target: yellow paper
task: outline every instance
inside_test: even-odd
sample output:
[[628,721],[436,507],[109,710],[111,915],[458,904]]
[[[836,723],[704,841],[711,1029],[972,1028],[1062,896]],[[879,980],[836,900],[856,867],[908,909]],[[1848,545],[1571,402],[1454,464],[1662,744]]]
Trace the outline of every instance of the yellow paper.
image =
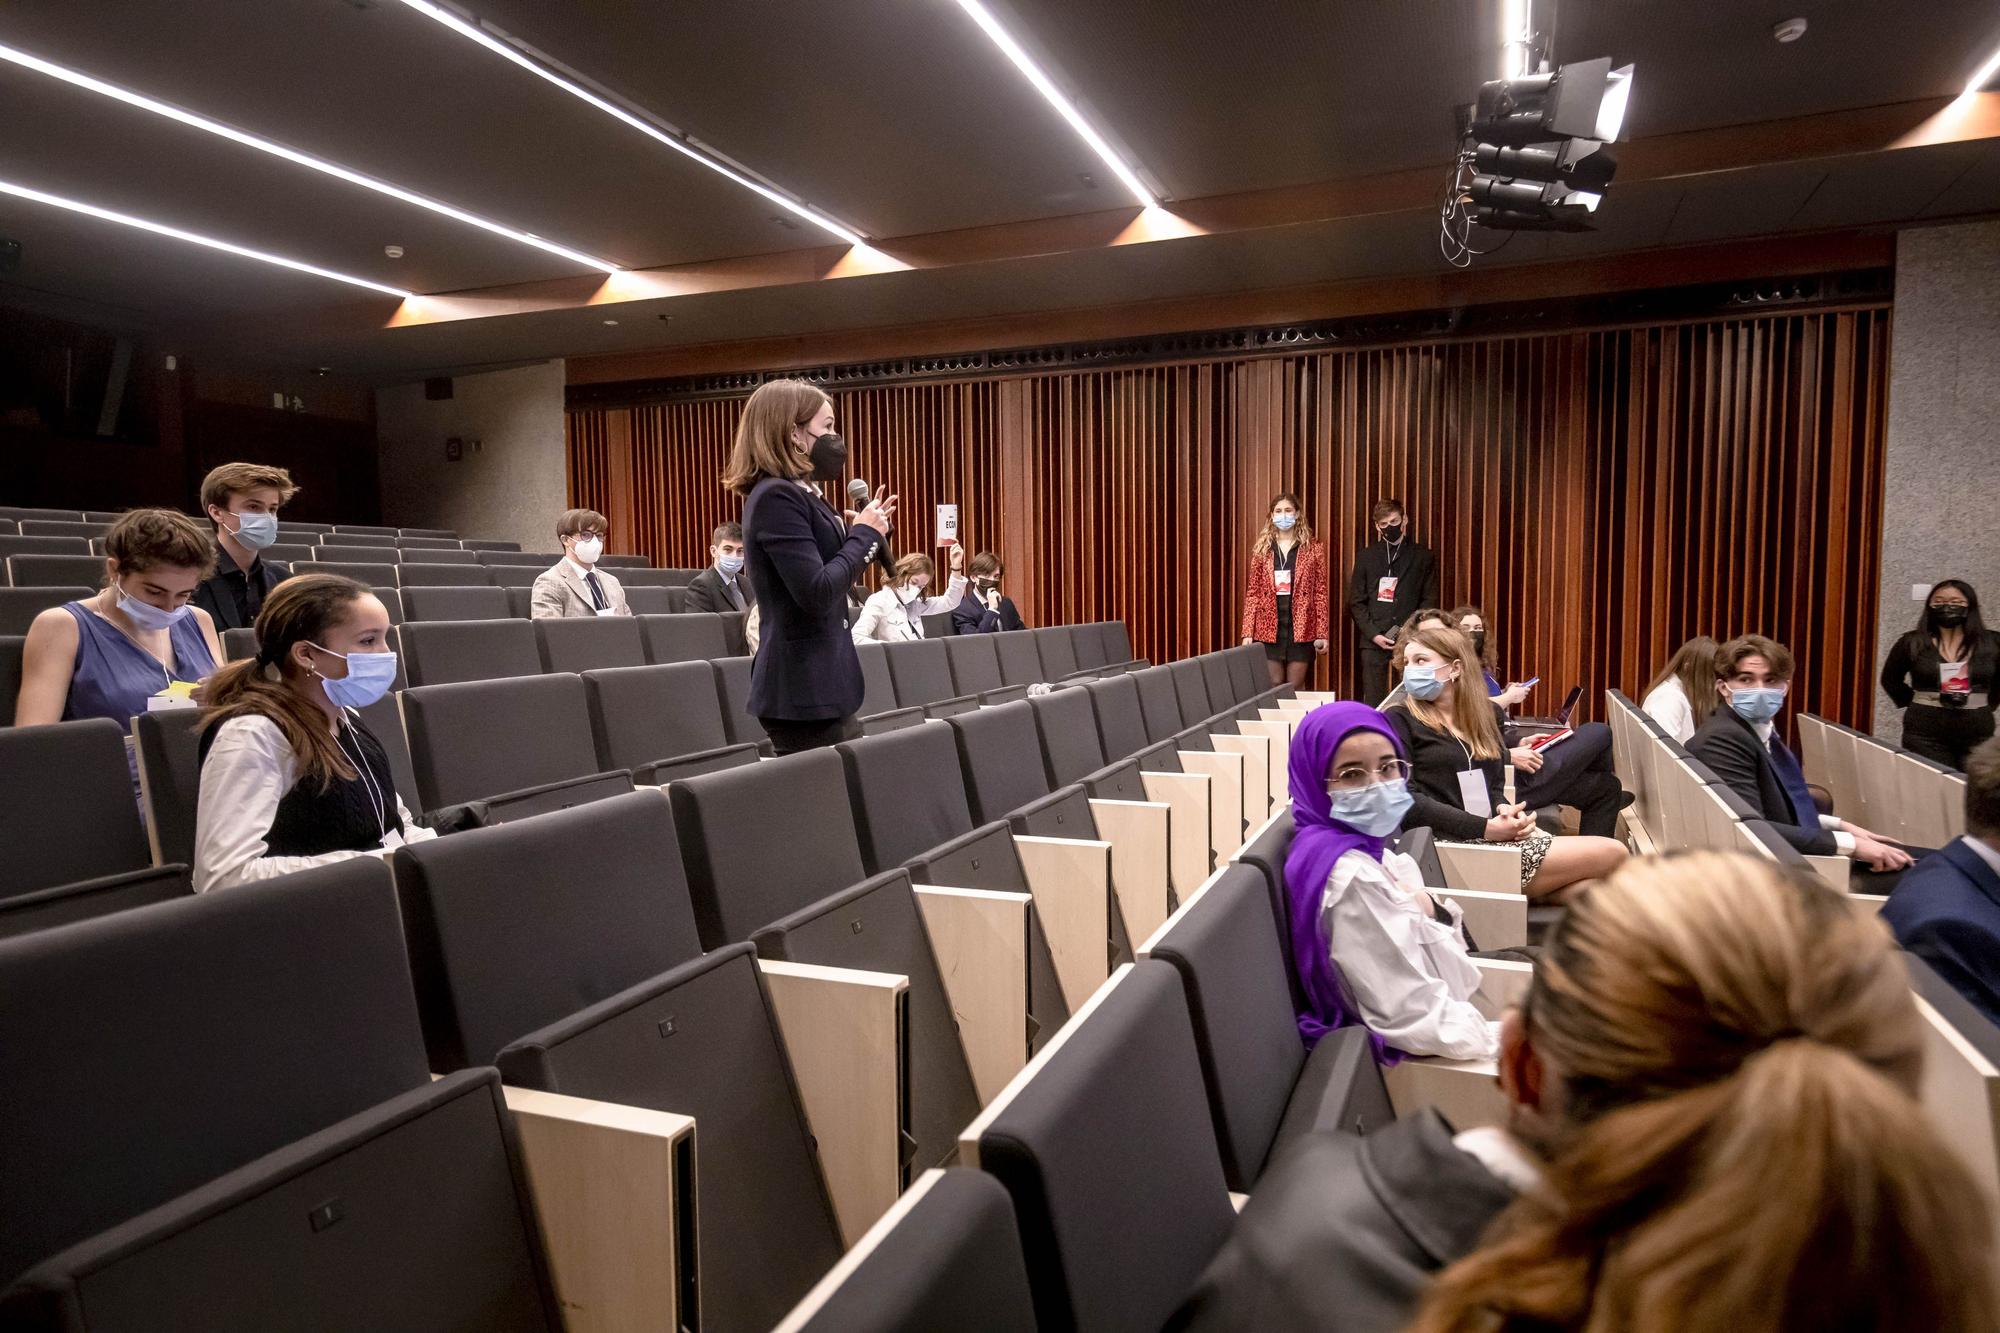
[[173,681],[152,697],[168,697],[192,703],[199,682]]

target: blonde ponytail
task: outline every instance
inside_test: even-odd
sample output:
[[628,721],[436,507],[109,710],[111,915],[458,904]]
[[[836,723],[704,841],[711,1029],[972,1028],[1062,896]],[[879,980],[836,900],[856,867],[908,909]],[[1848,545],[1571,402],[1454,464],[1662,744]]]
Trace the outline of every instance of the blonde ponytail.
[[1904,973],[1879,922],[1857,916],[1838,894],[1742,856],[1703,854],[1632,862],[1585,896],[1551,938],[1526,1007],[1527,1036],[1561,1086],[1559,1123],[1548,1128],[1546,1189],[1517,1200],[1491,1227],[1487,1244],[1440,1275],[1412,1328],[1423,1333],[1544,1325],[1593,1333],[1721,1333],[1859,1328],[1893,1333],[1969,1332],[1994,1326],[1990,1223],[1986,1199],[1915,1103],[1923,1036]]

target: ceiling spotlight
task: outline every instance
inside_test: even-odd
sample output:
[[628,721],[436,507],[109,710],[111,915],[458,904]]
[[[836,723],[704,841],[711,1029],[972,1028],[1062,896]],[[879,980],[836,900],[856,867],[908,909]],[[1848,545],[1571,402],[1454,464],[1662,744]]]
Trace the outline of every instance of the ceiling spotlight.
[[1781,21],[1775,25],[1772,31],[1773,39],[1782,44],[1788,44],[1796,41],[1806,33],[1809,22],[1803,17],[1795,17]]
[[1583,137],[1609,143],[1618,137],[1629,103],[1635,70],[1632,64],[1613,69],[1610,58],[1599,58],[1483,85],[1478,94],[1471,131],[1479,142],[1517,145],[1555,138]]
[[1572,139],[1548,143],[1524,145],[1519,147],[1481,143],[1475,148],[1475,166],[1480,175],[1532,181],[1557,182],[1580,189],[1600,192],[1608,185],[1616,171],[1616,161],[1600,141],[1589,139]]
[[384,245],[384,255],[390,259],[400,259],[404,257],[405,251],[404,246],[393,244]]
[[620,322],[615,319],[605,319],[601,322],[606,326],[617,326]]

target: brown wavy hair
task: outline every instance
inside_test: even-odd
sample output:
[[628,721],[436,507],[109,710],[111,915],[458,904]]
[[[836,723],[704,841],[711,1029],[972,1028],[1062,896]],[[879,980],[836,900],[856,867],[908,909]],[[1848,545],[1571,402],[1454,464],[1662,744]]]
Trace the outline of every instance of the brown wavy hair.
[[259,649],[256,657],[227,664],[209,677],[204,688],[205,710],[199,726],[207,729],[238,716],[263,716],[277,725],[296,758],[300,783],[313,778],[323,790],[335,777],[352,781],[358,773],[329,728],[324,711],[291,682],[301,674],[292,661],[292,648],[306,641],[324,646],[325,632],[347,620],[359,599],[373,594],[366,584],[335,574],[305,574],[285,579],[266,596],[255,624]]
[[760,385],[746,402],[720,482],[738,494],[747,496],[759,480],[767,476],[792,479],[808,477],[812,469],[809,457],[790,442],[791,427],[805,427],[832,399],[820,387],[797,379],[776,379]]
[[130,510],[114,522],[105,535],[105,553],[119,572],[135,573],[158,567],[193,568],[205,579],[215,568],[215,543],[212,533],[187,515],[160,507]]
[[1574,902],[1545,945],[1518,1020],[1556,1095],[1521,1120],[1545,1160],[1544,1188],[1521,1195],[1490,1227],[1480,1247],[1439,1275],[1411,1328],[1418,1333],[1527,1328],[1602,1333],[1793,1333],[1847,1328],[1897,1333],[1965,1333],[1993,1328],[1992,1227],[1984,1194],[1916,1102],[1925,1036],[1904,969],[1885,927],[1826,886],[1739,853],[1692,853],[1630,861]]
[[1716,685],[1716,663],[1720,645],[1710,636],[1696,636],[1683,643],[1641,695],[1641,699],[1670,680],[1678,680],[1691,706],[1694,724],[1698,728],[1705,723],[1719,701]]
[[1276,540],[1277,530],[1271,516],[1271,512],[1279,502],[1290,502],[1298,516],[1292,532],[1296,543],[1300,548],[1310,545],[1314,542],[1313,530],[1305,518],[1302,505],[1295,493],[1283,492],[1273,497],[1267,508],[1265,521],[1253,545],[1253,557],[1261,557],[1271,552]]
[[[1472,605],[1463,605],[1449,612],[1449,619],[1454,628],[1459,628],[1470,637],[1468,632],[1462,630],[1462,622],[1469,617],[1477,617],[1483,622],[1488,622],[1488,617],[1479,607]],[[1496,660],[1491,624],[1486,623],[1484,646],[1476,655],[1487,672],[1494,673]]]
[[1400,635],[1391,660],[1392,669],[1399,674],[1404,668],[1408,646],[1419,644],[1460,666],[1458,676],[1437,700],[1423,702],[1405,693],[1399,705],[1430,727],[1453,732],[1470,745],[1473,759],[1497,759],[1504,753],[1504,743],[1495,712],[1468,637],[1456,628],[1415,628],[1415,616]]

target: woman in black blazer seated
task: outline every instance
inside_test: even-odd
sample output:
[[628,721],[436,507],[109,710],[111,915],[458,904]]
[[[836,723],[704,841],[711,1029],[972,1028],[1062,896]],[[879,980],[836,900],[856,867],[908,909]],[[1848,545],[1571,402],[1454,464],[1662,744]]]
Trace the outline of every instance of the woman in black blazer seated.
[[1521,891],[1533,898],[1560,901],[1572,887],[1611,873],[1626,859],[1626,848],[1613,838],[1597,836],[1553,836],[1536,828],[1533,815],[1523,804],[1505,804],[1503,774],[1504,738],[1469,639],[1456,629],[1430,625],[1405,632],[1392,658],[1392,670],[1400,673],[1404,698],[1383,710],[1398,733],[1411,766],[1410,791],[1414,803],[1403,827],[1429,827],[1440,840],[1517,846],[1521,852]]
[[883,488],[849,525],[812,483],[838,480],[846,467],[846,442],[834,432],[832,401],[821,389],[799,380],[779,379],[760,385],[745,406],[722,483],[746,498],[742,520],[748,570],[760,614],[760,646],[752,670],[749,710],[762,723],[778,755],[826,746],[860,735],[856,716],[865,692],[859,661],[846,621],[846,596],[887,533],[898,501]]

